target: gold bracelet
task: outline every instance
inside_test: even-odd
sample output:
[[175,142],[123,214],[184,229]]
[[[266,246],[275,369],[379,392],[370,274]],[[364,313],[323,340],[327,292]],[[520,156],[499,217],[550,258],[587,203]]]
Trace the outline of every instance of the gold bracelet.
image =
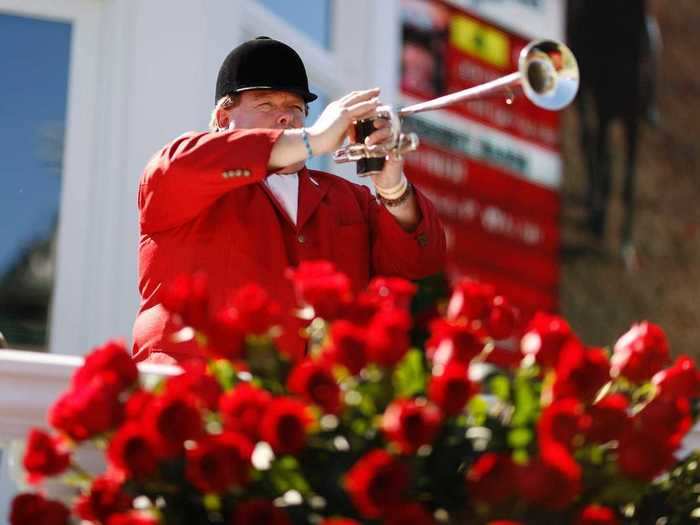
[[389,188],[383,188],[379,186],[375,185],[377,193],[382,196],[389,199],[397,197],[401,195],[405,190],[407,184],[407,180],[404,174],[402,172],[400,181],[393,187]]
[[386,199],[391,200],[395,199],[401,196],[405,192],[408,185],[408,184],[407,180],[402,186],[395,191],[391,193],[385,192],[378,192],[378,194],[382,197]]
[[394,207],[398,206],[402,204],[409,198],[412,193],[412,185],[408,182],[405,191],[399,196],[397,198],[391,199],[386,198],[381,195],[378,195],[379,201],[384,205],[390,207]]

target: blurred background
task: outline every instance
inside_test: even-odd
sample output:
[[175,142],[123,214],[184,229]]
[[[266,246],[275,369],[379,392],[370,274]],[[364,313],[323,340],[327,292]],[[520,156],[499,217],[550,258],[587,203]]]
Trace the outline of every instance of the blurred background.
[[[205,128],[212,107],[215,75],[224,56],[241,41],[263,34],[288,42],[302,55],[319,102],[313,103],[311,119],[332,99],[352,90],[379,85],[386,103],[405,104],[476,85],[516,70],[519,51],[533,38],[568,40],[580,60],[583,88],[577,104],[560,113],[545,112],[518,95],[510,105],[502,96],[416,116],[405,125],[419,132],[423,146],[408,158],[405,171],[434,201],[447,225],[450,247],[449,277],[468,275],[490,281],[528,313],[540,308],[563,313],[587,344],[609,345],[635,321],[647,319],[663,326],[675,352],[699,356],[700,229],[699,188],[700,75],[696,70],[695,52],[699,47],[700,4],[696,1],[587,0],[355,0],[206,0],[174,3],[163,0],[0,0],[0,263],[0,328],[10,348],[81,354],[110,336],[129,337],[137,305],[136,258],[138,238],[136,195],[139,174],[152,153],[184,131]],[[354,179],[354,166],[333,166],[329,159],[315,159],[316,166]]]

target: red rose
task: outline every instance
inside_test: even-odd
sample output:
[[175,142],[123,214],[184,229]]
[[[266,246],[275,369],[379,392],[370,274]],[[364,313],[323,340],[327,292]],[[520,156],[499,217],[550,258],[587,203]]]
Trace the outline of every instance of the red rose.
[[646,431],[631,427],[621,437],[619,442],[617,462],[621,472],[629,477],[644,481],[650,481],[666,469],[673,465],[675,461],[673,454],[676,447]]
[[81,441],[96,435],[113,429],[119,425],[123,419],[124,411],[119,399],[120,391],[114,383],[106,382],[102,376],[96,376],[93,380],[66,392],[50,407],[48,416],[50,425],[64,433],[76,441]]
[[383,522],[386,525],[434,525],[435,521],[432,515],[424,506],[417,503],[403,503],[398,506],[389,512]]
[[124,340],[110,340],[103,345],[92,350],[86,357],[82,366],[77,369],[72,379],[72,386],[77,389],[90,382],[97,376],[102,376],[106,382],[114,382],[120,390],[128,388],[135,384],[138,379],[138,369],[125,345]]
[[307,359],[296,366],[290,373],[288,377],[287,383],[289,391],[300,396],[310,403],[318,405],[325,413],[332,414],[338,414],[341,407],[341,393],[340,388],[329,368],[323,365]]
[[617,525],[619,522],[613,509],[604,506],[591,504],[582,509],[575,522],[575,525]]
[[70,512],[62,503],[51,500],[47,500],[42,496],[38,494],[25,493],[15,496],[12,501],[9,516],[10,525],[67,525],[70,516]]
[[390,306],[406,310],[410,309],[411,301],[417,290],[417,287],[409,281],[401,278],[393,277],[375,277],[369,284],[367,288],[367,292],[375,296],[382,302]]
[[456,320],[462,318],[468,321],[483,321],[487,316],[495,294],[494,286],[469,279],[464,279],[456,285],[450,298],[447,308],[447,316],[448,320]]
[[579,345],[568,323],[560,317],[544,313],[538,312],[531,321],[528,329],[521,341],[521,348],[524,354],[533,356],[539,365],[548,368],[555,367],[565,346],[571,342]]
[[185,441],[198,439],[204,432],[202,415],[197,402],[192,396],[184,395],[163,395],[156,398],[149,406],[144,418],[147,429],[157,441],[161,454],[166,457],[173,457],[181,452]]
[[541,443],[553,441],[565,447],[570,450],[573,446],[575,437],[579,434],[583,412],[583,407],[576,399],[568,399],[556,400],[544,409],[537,424],[538,437]]
[[630,425],[631,420],[627,412],[629,403],[626,397],[621,394],[611,394],[603,398],[589,408],[581,421],[581,427],[588,442],[604,443],[619,439],[621,435],[625,432]]
[[31,429],[23,459],[23,465],[28,474],[29,483],[37,483],[45,476],[53,476],[61,473],[67,468],[70,463],[70,454],[60,438],[50,436],[48,433],[38,429]]
[[293,280],[298,300],[303,304],[313,308],[315,316],[320,317],[328,321],[335,319],[352,298],[350,280],[346,275],[336,271],[335,266],[327,261],[305,261],[300,263],[297,269],[288,271],[288,277]]
[[166,393],[174,395],[188,394],[200,402],[202,407],[206,408],[211,411],[215,410],[218,405],[219,397],[222,393],[222,389],[217,379],[208,372],[207,366],[203,361],[194,360],[182,365],[183,373],[173,377],[168,378],[166,385]]
[[393,308],[391,301],[382,300],[382,298],[365,290],[358,293],[354,300],[344,305],[340,318],[346,321],[362,327],[366,327],[379,310],[383,308]]
[[296,454],[305,447],[309,428],[313,422],[313,417],[307,405],[299,400],[286,397],[277,397],[269,404],[260,424],[260,431],[262,439],[268,443],[277,454]]
[[265,390],[256,387],[248,383],[239,383],[234,389],[224,394],[219,401],[219,408],[223,421],[224,428],[231,431],[241,432],[255,442],[259,439],[259,424],[273,397]]
[[493,298],[487,317],[485,320],[485,327],[488,334],[493,340],[503,340],[512,337],[518,325],[518,311],[502,296],[497,296]]
[[571,397],[584,402],[592,401],[602,387],[610,381],[610,365],[607,357],[603,350],[598,348],[587,348],[577,342],[566,346],[566,351],[562,352],[556,367],[556,378],[553,390],[555,398]]
[[231,299],[231,306],[236,309],[243,332],[247,334],[264,335],[274,326],[279,324],[281,320],[281,310],[280,305],[271,299],[269,295],[263,288],[256,284],[247,284],[233,293]]
[[643,432],[653,435],[667,442],[672,446],[678,446],[685,435],[690,429],[693,423],[689,401],[685,398],[655,397],[642,410],[635,415],[634,420]]
[[292,523],[290,519],[284,510],[275,506],[272,502],[261,499],[256,499],[238,504],[235,508],[229,525],[291,525]]
[[88,492],[81,495],[75,503],[74,508],[76,515],[82,519],[102,522],[106,522],[110,515],[131,510],[132,506],[132,498],[122,490],[122,483],[118,481],[113,477],[107,475],[103,475],[94,479]]
[[405,465],[394,458],[387,452],[383,450],[375,450],[368,453],[358,460],[348,472],[345,479],[345,487],[355,507],[362,516],[368,518],[378,518],[383,515],[388,508],[396,506],[402,501],[403,495],[409,484],[409,470]]
[[127,421],[140,421],[144,413],[148,406],[156,397],[154,394],[149,391],[138,389],[133,391],[132,391],[124,405],[124,416]]
[[384,367],[393,367],[404,357],[410,346],[409,331],[411,322],[410,317],[405,311],[397,309],[387,309],[378,312],[374,317],[367,330],[368,352],[369,361]]
[[462,323],[456,323],[439,319],[431,324],[431,338],[426,342],[427,357],[432,361],[434,366],[443,367],[449,362],[454,360],[464,364],[469,364],[473,358],[480,354],[484,348],[484,344],[470,327]]
[[118,430],[112,438],[107,449],[107,458],[110,463],[119,472],[130,478],[141,480],[151,475],[157,468],[160,451],[155,439],[140,422],[129,422]]
[[248,438],[241,434],[229,432],[217,436],[209,437],[197,442],[193,448],[188,448],[186,452],[186,478],[203,493],[220,493],[231,487],[242,487],[248,482],[250,474],[253,445]]
[[693,398],[700,397],[700,371],[698,371],[693,360],[688,357],[683,355],[678,358],[671,368],[660,371],[653,376],[652,381],[657,387],[661,395],[665,396]]
[[163,288],[160,299],[164,308],[181,319],[183,324],[198,330],[206,327],[209,316],[209,302],[208,279],[204,273],[199,272],[193,275],[179,275],[173,281]]
[[152,516],[136,511],[116,514],[111,515],[107,521],[107,525],[157,525],[160,523],[158,519]]
[[449,417],[455,416],[461,413],[469,399],[477,392],[477,388],[469,379],[467,366],[458,362],[450,362],[438,375],[433,375],[430,381],[428,390],[429,398],[438,405],[445,415]]
[[218,310],[212,317],[206,327],[206,338],[205,353],[215,359],[226,359],[234,361],[243,357],[245,346],[245,334],[242,327],[238,312],[234,307],[227,307]]
[[470,468],[466,477],[468,492],[471,498],[492,505],[499,505],[514,496],[516,490],[515,481],[515,466],[509,455],[488,452],[480,456]]
[[340,364],[348,369],[351,374],[356,375],[367,365],[368,354],[367,345],[367,334],[365,329],[343,320],[338,320],[333,323],[331,327],[331,346],[327,351],[329,360],[334,363]]
[[485,362],[505,370],[514,369],[519,367],[523,357],[522,353],[519,348],[515,349],[507,348],[497,344],[485,355]]
[[559,510],[567,507],[580,493],[582,474],[581,468],[564,447],[554,442],[549,442],[541,450],[541,456],[518,470],[517,481],[519,492],[527,502],[550,509]]
[[420,403],[413,399],[399,399],[391,403],[386,409],[383,415],[381,427],[388,441],[393,442],[403,454],[414,454],[421,446],[432,444],[440,429],[442,420],[441,412],[435,405],[428,403]]
[[611,360],[613,376],[621,375],[633,382],[640,383],[651,379],[653,375],[661,370],[669,361],[669,349],[666,336],[662,329],[653,323],[643,322],[635,325],[616,342]]

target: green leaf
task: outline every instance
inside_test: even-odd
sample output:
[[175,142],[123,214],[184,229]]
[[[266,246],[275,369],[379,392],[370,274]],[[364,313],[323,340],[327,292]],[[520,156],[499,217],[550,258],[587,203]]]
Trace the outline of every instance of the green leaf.
[[468,410],[471,416],[473,424],[477,426],[483,425],[486,420],[488,412],[489,407],[488,403],[483,396],[479,395],[474,395],[468,404]]
[[501,400],[505,402],[510,401],[510,381],[506,376],[502,375],[497,375],[492,377],[489,383],[489,387],[492,393]]
[[217,512],[221,510],[222,506],[221,502],[221,498],[216,494],[211,493],[204,495],[203,500],[204,506],[207,511],[213,512]]
[[393,379],[393,383],[396,397],[412,397],[424,393],[426,385],[426,373],[423,360],[423,353],[416,349],[412,349],[407,353],[394,370]]
[[269,472],[270,480],[278,493],[282,494],[290,490],[295,490],[304,496],[311,494],[311,488],[300,468],[298,461],[293,456],[285,455],[273,462]]
[[525,449],[531,443],[534,436],[532,430],[528,428],[521,428],[513,428],[508,434],[507,440],[510,447],[514,449]]
[[231,390],[237,381],[236,369],[230,361],[221,359],[211,362],[209,365],[209,369],[219,383],[222,389],[225,391]]
[[535,420],[539,407],[539,401],[531,382],[527,377],[522,377],[518,376],[515,381],[514,388],[514,412],[511,423],[514,426],[524,426]]

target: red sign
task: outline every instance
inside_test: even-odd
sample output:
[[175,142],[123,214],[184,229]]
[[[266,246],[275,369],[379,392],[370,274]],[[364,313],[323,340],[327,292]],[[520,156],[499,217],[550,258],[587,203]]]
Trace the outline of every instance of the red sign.
[[[490,282],[528,313],[537,309],[556,310],[558,303],[559,262],[559,222],[560,200],[558,186],[561,164],[559,154],[559,120],[557,114],[538,108],[520,94],[509,105],[503,96],[459,104],[443,111],[416,115],[406,121],[405,127],[418,131],[421,147],[406,158],[406,173],[433,201],[448,231],[449,271],[452,277],[467,275]],[[408,103],[426,100],[484,83],[518,70],[518,55],[528,41],[442,0],[403,0],[402,94]]]

